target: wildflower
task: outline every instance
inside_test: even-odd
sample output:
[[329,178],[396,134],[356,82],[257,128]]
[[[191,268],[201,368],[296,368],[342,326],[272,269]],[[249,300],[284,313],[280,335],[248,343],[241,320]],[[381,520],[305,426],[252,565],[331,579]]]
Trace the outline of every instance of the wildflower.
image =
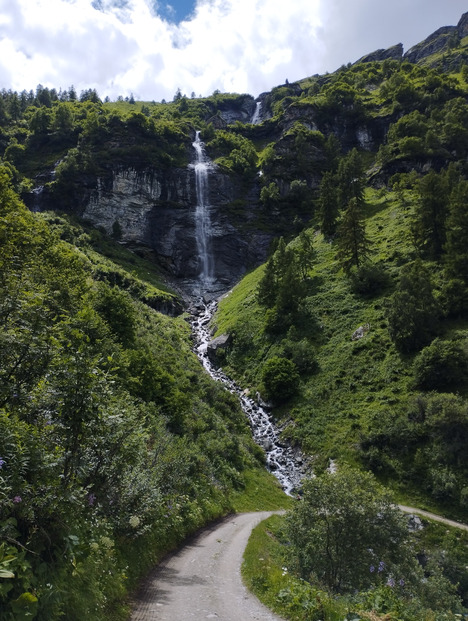
[[375,570],[375,566],[373,565],[371,565],[369,569],[372,574]]
[[100,539],[101,543],[102,546],[108,550],[114,547],[114,543],[110,538],[106,536],[102,536]]
[[129,520],[129,523],[132,528],[137,528],[140,524],[140,518],[137,516],[131,516]]
[[385,563],[382,561],[380,561],[379,564],[378,568],[378,572],[383,572],[385,567]]
[[0,459],[0,470],[6,463],[6,461],[1,458]]
[[399,582],[399,586],[403,587],[405,585],[405,581],[402,579],[400,579]]
[[22,500],[21,496],[18,495],[13,498],[13,503],[18,504],[22,502]]
[[91,493],[88,496],[88,502],[89,506],[93,506],[96,500],[96,498],[95,494]]
[[393,578],[389,578],[387,581],[387,586],[392,587],[392,589],[395,585],[395,582]]

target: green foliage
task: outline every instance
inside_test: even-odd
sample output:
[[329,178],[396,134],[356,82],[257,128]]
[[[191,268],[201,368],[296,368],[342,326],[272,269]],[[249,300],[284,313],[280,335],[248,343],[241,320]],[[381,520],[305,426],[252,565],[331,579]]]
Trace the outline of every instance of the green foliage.
[[466,236],[468,228],[468,217],[466,207],[468,196],[468,182],[465,180],[461,180],[452,193],[449,208],[449,213],[446,224],[447,231],[446,236],[445,253],[445,260],[449,274],[468,283],[468,251],[466,241]]
[[347,207],[343,212],[338,228],[337,234],[338,258],[345,272],[349,273],[352,267],[359,269],[368,257],[370,242],[366,234],[365,225],[360,205],[356,197],[350,199]]
[[465,352],[457,343],[435,339],[430,345],[422,350],[415,360],[414,367],[416,385],[420,388],[427,390],[445,390],[453,388],[463,384],[468,375],[468,358]]
[[401,271],[401,276],[398,288],[390,298],[387,309],[387,315],[390,336],[400,350],[404,352],[412,352],[416,351],[428,343],[435,334],[438,328],[439,310],[434,296],[429,272],[420,261],[405,266]]
[[398,578],[404,576],[408,578],[414,571],[410,560],[411,551],[408,546],[408,530],[400,513],[389,494],[378,485],[371,475],[353,470],[340,470],[336,473],[323,475],[304,482],[301,502],[297,503],[288,519],[288,533],[291,543],[291,561],[297,564],[302,577],[308,580],[312,576],[326,587],[338,592],[367,588],[380,579],[379,575],[385,568],[385,574]]
[[[455,621],[464,610],[454,592],[454,585],[449,583],[450,566],[457,572],[466,555],[463,544],[465,536],[460,532],[430,523],[425,522],[423,531],[411,536],[411,547],[422,552],[427,562],[424,575],[420,568],[416,570],[418,580],[410,586],[404,579],[396,580],[388,573],[388,566],[379,572],[377,566],[374,575],[374,586],[367,590],[337,595],[326,590],[317,582],[310,583],[298,577],[288,558],[290,543],[285,531],[285,517],[275,515],[260,523],[253,531],[247,546],[242,567],[242,575],[247,585],[261,601],[283,618],[298,621],[305,619],[313,621],[356,621],[374,619],[398,621],[431,621],[435,619]],[[439,554],[439,549],[445,550],[445,557]],[[457,557],[456,550],[462,555]]]
[[4,620],[29,618],[105,620],[126,618],[125,599],[138,578],[167,551],[191,532],[231,509],[230,494],[243,486],[243,470],[259,464],[259,451],[252,443],[246,421],[235,398],[207,378],[191,350],[186,322],[165,317],[143,302],[156,287],[104,258],[98,258],[89,245],[91,237],[76,224],[50,214],[30,214],[12,190],[8,168],[0,171],[0,353],[0,537],[3,543],[0,549],[0,606]]
[[420,201],[415,211],[413,227],[413,232],[416,246],[420,249],[423,255],[431,259],[439,259],[445,242],[445,223],[447,215],[447,196],[450,191],[445,177],[434,172],[430,171],[426,176],[422,178],[419,184]]
[[266,361],[263,367],[262,374],[262,380],[265,387],[266,396],[277,402],[282,402],[294,395],[297,389],[299,381],[299,376],[295,363],[288,359],[275,356]]
[[253,143],[247,138],[240,135],[221,130],[215,133],[215,137],[206,146],[214,156],[216,163],[231,171],[240,175],[247,179],[251,178],[256,173],[257,158],[257,154]]
[[367,262],[357,268],[351,268],[349,272],[349,277],[352,291],[360,295],[371,296],[379,293],[388,285],[389,281],[388,275],[385,271],[382,266]]
[[323,175],[320,187],[320,192],[318,202],[318,209],[320,220],[320,224],[323,235],[330,238],[336,231],[336,223],[338,215],[338,194],[335,175],[330,172],[327,172]]

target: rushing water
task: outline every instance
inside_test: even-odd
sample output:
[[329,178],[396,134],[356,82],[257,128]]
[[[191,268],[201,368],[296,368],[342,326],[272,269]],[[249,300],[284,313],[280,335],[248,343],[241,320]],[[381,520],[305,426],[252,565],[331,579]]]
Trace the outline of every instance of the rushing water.
[[[241,406],[249,421],[254,439],[265,450],[267,467],[279,480],[284,490],[290,494],[299,487],[305,472],[304,460],[300,452],[280,440],[280,432],[273,422],[267,406],[252,399],[234,382],[229,378],[212,363],[208,355],[208,345],[211,340],[209,324],[216,309],[216,302],[205,303],[201,301],[196,306],[192,316],[192,326],[195,342],[195,350],[204,368],[214,379],[222,382],[230,392],[238,396]],[[198,282],[193,288],[200,295],[213,294],[216,289],[211,239],[212,235],[209,200],[209,172],[213,165],[204,150],[204,144],[200,139],[200,133],[198,130],[193,145],[195,152],[195,160],[192,165],[195,171],[197,204],[195,211],[195,232],[197,245],[199,268]],[[257,104],[258,116],[261,104]]]
[[195,162],[193,165],[195,172],[197,202],[195,212],[195,231],[199,262],[199,279],[201,287],[208,288],[212,284],[214,279],[213,264],[213,257],[211,247],[211,226],[210,209],[208,201],[208,181],[209,171],[213,164],[205,154],[204,148],[204,144],[200,139],[200,132],[197,130],[195,141],[192,143],[196,153]]
[[253,115],[251,120],[251,124],[255,125],[259,123],[261,119],[260,119],[262,104],[259,100],[256,104],[256,108]]
[[306,463],[300,451],[293,448],[280,439],[280,432],[273,422],[267,406],[249,397],[243,389],[213,365],[208,355],[208,344],[212,339],[209,327],[210,321],[216,309],[216,301],[206,304],[199,302],[192,316],[192,328],[196,343],[195,350],[203,366],[214,379],[222,382],[230,392],[238,396],[243,410],[248,417],[255,442],[264,448],[266,456],[266,463],[268,468],[278,479],[286,493],[291,494],[300,487],[300,483],[306,472]]

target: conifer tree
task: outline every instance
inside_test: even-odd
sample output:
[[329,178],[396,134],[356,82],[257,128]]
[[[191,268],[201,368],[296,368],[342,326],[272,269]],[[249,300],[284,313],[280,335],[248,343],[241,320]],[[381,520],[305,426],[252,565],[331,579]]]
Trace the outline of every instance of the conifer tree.
[[362,206],[364,199],[364,170],[362,160],[357,150],[355,148],[350,151],[348,155],[340,160],[338,167],[337,177],[338,195],[338,202],[341,207],[348,205],[351,199],[355,198],[359,206]]
[[277,282],[274,257],[270,257],[265,267],[264,275],[259,282],[257,292],[257,299],[259,304],[263,306],[270,307],[274,306],[277,293]]
[[320,187],[320,195],[318,201],[318,208],[320,220],[320,224],[322,232],[325,237],[330,237],[336,232],[338,209],[338,200],[335,175],[330,172],[326,172],[323,176]]
[[368,257],[369,252],[370,242],[366,235],[365,225],[358,198],[354,197],[349,201],[347,209],[343,212],[341,221],[338,230],[338,236],[337,240],[338,248],[338,258],[344,270],[348,273],[354,265],[358,269]]
[[311,239],[304,229],[299,236],[299,246],[295,252],[299,270],[304,281],[307,277],[309,271],[313,265],[315,258],[315,251],[313,247]]
[[468,285],[468,211],[467,207],[468,203],[468,181],[464,180],[459,182],[451,196],[449,211],[449,215],[447,219],[447,231],[445,248],[445,261],[449,275],[452,277],[461,279]]
[[415,245],[421,252],[424,257],[436,260],[440,259],[445,242],[446,232],[446,219],[448,211],[448,186],[447,177],[432,170],[419,182],[419,201],[415,208],[414,218],[412,226],[412,231]]
[[411,264],[404,266],[401,271],[401,276],[398,288],[390,299],[387,311],[387,317],[389,324],[389,333],[397,348],[406,353],[417,351],[430,342],[438,329],[439,308],[433,293],[433,289],[429,272],[422,262],[419,260]]

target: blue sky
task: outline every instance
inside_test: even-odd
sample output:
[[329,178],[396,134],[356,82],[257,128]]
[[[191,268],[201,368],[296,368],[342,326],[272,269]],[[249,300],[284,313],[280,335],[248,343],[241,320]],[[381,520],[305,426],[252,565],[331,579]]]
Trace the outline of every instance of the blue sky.
[[190,0],[173,0],[169,2],[161,2],[159,7],[161,14],[171,21],[178,23],[182,21],[188,17],[193,13],[194,7],[194,2]]
[[318,73],[332,72],[339,67],[379,48],[386,48],[401,42],[406,50],[441,26],[456,24],[468,7],[466,0],[342,0],[163,0],[0,0],[0,88],[23,90],[35,89],[38,84],[56,88],[67,88],[73,84],[77,91],[94,87],[102,97],[134,94],[136,98],[152,101],[171,100],[178,88],[187,95],[208,95],[215,91],[249,93],[255,96],[285,81],[293,81]]

